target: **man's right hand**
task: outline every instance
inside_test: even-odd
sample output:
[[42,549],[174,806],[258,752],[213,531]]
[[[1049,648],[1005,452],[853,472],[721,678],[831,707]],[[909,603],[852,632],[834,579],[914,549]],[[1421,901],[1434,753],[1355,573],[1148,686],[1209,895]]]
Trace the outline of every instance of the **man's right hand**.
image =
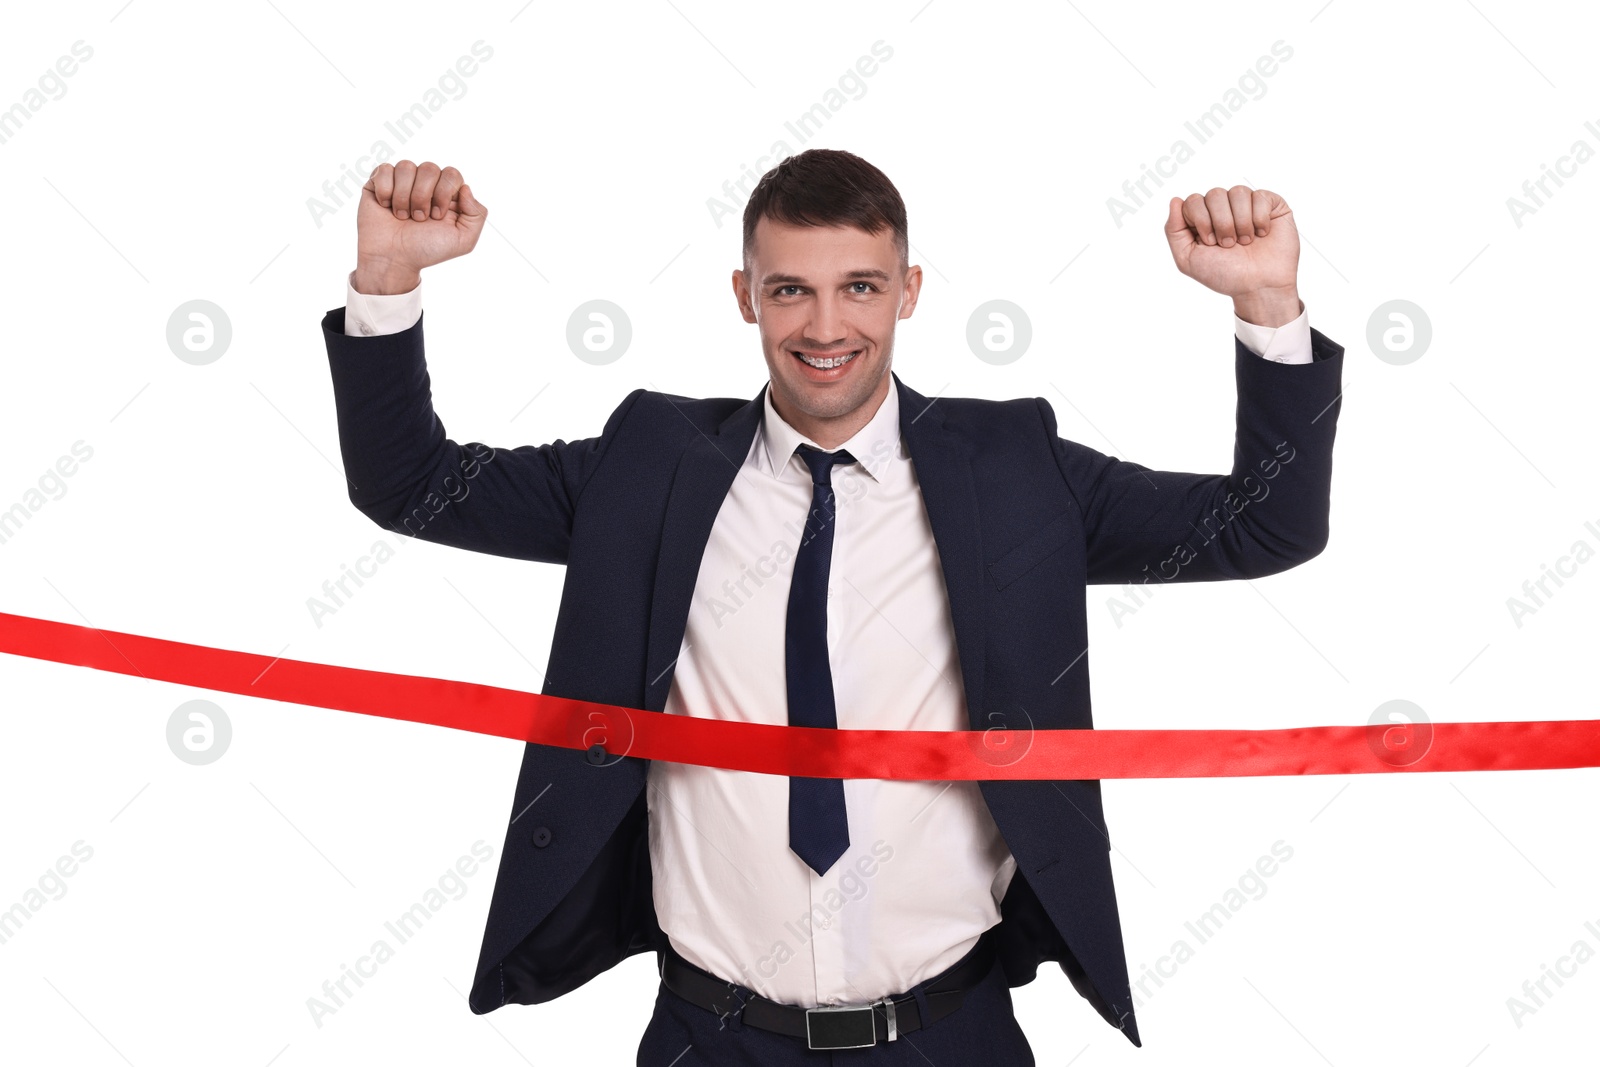
[[486,222],[487,208],[476,200],[457,168],[402,160],[397,164],[384,163],[375,168],[362,190],[357,218],[358,260],[353,283],[357,292],[388,295],[409,292],[420,282],[421,269],[472,251]]

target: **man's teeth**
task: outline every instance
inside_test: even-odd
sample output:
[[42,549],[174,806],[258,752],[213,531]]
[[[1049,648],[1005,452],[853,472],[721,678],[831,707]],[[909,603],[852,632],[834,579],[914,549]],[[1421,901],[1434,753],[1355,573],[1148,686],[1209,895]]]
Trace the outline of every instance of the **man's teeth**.
[[857,353],[853,352],[845,355],[823,359],[810,356],[803,353],[796,353],[801,360],[818,369],[831,369],[839,366],[854,358]]

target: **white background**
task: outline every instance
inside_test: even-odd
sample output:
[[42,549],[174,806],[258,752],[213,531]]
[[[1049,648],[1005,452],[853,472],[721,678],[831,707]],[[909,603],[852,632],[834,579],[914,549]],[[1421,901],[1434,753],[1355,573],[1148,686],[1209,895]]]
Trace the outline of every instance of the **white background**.
[[[1348,350],[1326,553],[1307,565],[1255,582],[1163,588],[1120,626],[1088,596],[1099,727],[1280,727],[1363,723],[1382,701],[1416,701],[1433,721],[1596,717],[1592,668],[1600,562],[1587,562],[1518,627],[1507,610],[1527,581],[1581,540],[1600,548],[1594,471],[1595,346],[1587,322],[1600,160],[1584,164],[1517,226],[1506,202],[1580,140],[1600,150],[1596,27],[1574,4],[32,4],[0,40],[0,109],[19,101],[77,40],[94,49],[0,150],[7,301],[0,510],[19,503],[75,441],[94,452],[0,549],[0,611],[245,651],[538,690],[564,572],[411,541],[318,627],[305,602],[383,536],[346,501],[320,327],[354,265],[354,204],[317,223],[307,204],[381,138],[397,156],[458,166],[490,209],[490,229],[472,255],[426,274],[427,342],[436,403],[448,433],[500,446],[593,436],[629,389],[755,397],[766,377],[754,332],[732,301],[743,194],[722,189],[780,140],[801,147],[847,148],[898,184],[926,279],[916,316],[900,325],[895,370],[925,395],[1046,398],[1065,436],[1156,468],[1223,472],[1231,464],[1234,347],[1230,303],[1175,271],[1162,234],[1165,198],[1241,182],[1279,191],[1296,210],[1309,321]],[[18,902],[77,840],[94,851],[0,951],[0,1056],[81,1064],[631,1063],[656,985],[654,956],[639,955],[557,1002],[473,1016],[465,1004],[521,754],[519,743],[0,655],[0,909]],[[1595,770],[1113,782],[1104,787],[1130,972],[1187,940],[1195,953],[1140,1003],[1138,1051],[1089,1009],[1053,964],[1013,992],[1040,1064],[1572,1062],[1591,1055],[1600,960],[1580,966],[1520,1027],[1506,1002],[1581,940],[1600,952]],[[495,858],[322,1026],[306,1004],[481,839]],[[166,723],[182,702],[210,697],[233,725],[231,749],[212,765],[181,763],[166,746]],[[976,359],[964,341],[967,317],[984,300],[1022,306],[1034,325],[1026,355],[1010,365]],[[1430,348],[1414,363],[1380,361],[1366,340],[1369,315],[1387,300],[1416,303],[1433,324]],[[571,309],[603,297],[622,305],[635,336],[607,366],[566,348]],[[180,304],[206,299],[233,329],[216,362],[180,361],[165,324]],[[423,131],[399,146],[386,130],[475,42],[494,49]],[[818,135],[803,145],[786,130],[877,42],[894,51]],[[1294,850],[1213,940],[1198,945],[1185,924],[1220,900],[1280,840]],[[1185,130],[1281,40],[1294,50],[1264,87],[1201,145]],[[1106,203],[1181,136],[1196,148],[1155,202],[1115,225]]]

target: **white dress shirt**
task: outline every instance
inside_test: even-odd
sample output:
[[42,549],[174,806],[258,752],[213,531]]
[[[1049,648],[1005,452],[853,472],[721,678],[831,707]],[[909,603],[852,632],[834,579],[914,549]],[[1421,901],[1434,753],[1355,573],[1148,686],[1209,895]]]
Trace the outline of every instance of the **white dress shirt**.
[[[805,1006],[864,1003],[904,991],[954,964],[1000,916],[1000,904],[1017,866],[975,783],[851,779],[844,781],[850,845],[822,877],[788,848],[788,780],[778,776],[656,761],[648,769],[649,843],[657,918],[676,950],[701,968],[776,1001]],[[900,437],[898,393],[892,386],[869,422],[843,446],[858,462],[833,468],[836,516],[828,592],[828,641],[838,726],[847,729],[970,730],[948,598],[914,466]],[[793,559],[813,491],[807,467],[793,451],[802,442],[817,446],[778,416],[767,390],[753,443],[716,517],[702,560],[665,712],[775,724],[787,723],[784,632]],[[360,294],[347,284],[346,334],[372,336],[409,329],[420,315],[420,287],[392,297]],[[1282,362],[1311,363],[1310,327],[1304,309],[1295,321],[1274,329],[1235,319],[1236,334],[1253,353]]]

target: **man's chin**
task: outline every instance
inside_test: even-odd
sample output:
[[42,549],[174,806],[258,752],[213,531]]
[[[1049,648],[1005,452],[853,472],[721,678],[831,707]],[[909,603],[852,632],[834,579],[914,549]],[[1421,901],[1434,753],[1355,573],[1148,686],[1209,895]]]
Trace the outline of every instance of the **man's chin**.
[[881,373],[873,369],[870,378],[866,375],[859,377],[852,376],[833,382],[817,382],[803,378],[787,377],[783,379],[780,397],[788,403],[784,406],[795,409],[811,419],[832,419],[849,414],[870,401]]

